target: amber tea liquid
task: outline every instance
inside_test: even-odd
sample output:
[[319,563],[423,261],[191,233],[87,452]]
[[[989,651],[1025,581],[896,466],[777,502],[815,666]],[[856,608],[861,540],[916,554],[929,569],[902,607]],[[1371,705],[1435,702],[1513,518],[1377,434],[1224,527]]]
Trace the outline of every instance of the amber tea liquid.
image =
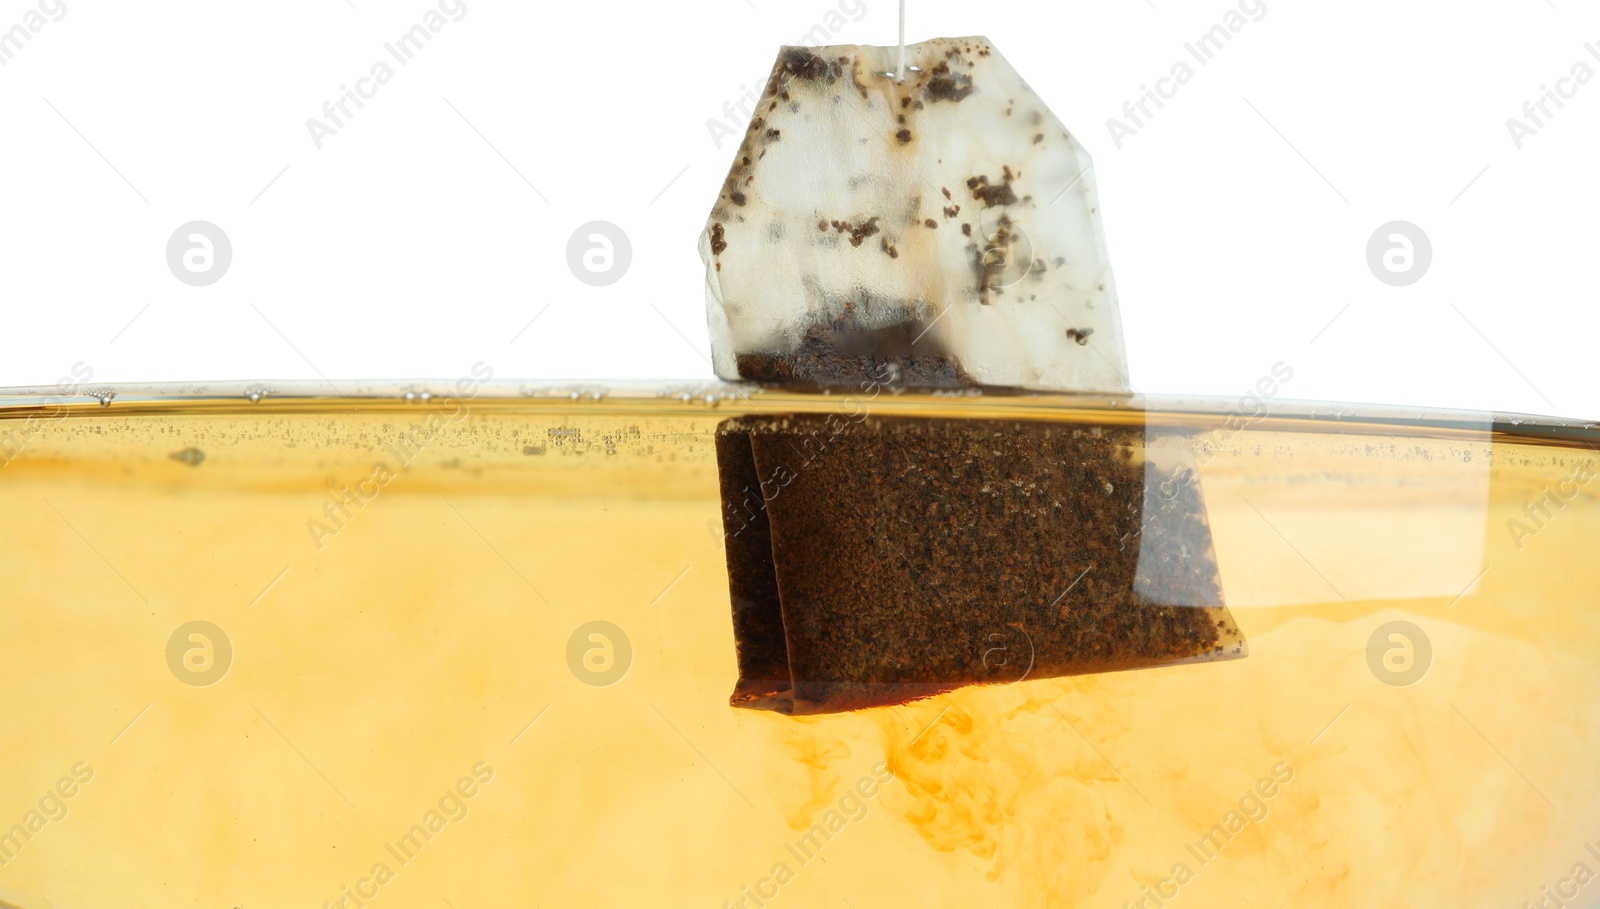
[[730,414],[851,409],[841,398],[712,394],[448,398],[119,397],[108,406],[0,402],[0,640],[5,641],[5,717],[0,726],[0,902],[20,907],[323,906],[892,906],[1187,907],[1524,906],[1557,893],[1565,905],[1600,901],[1600,566],[1593,427],[1386,414],[1281,414],[1239,429],[1207,406],[1067,398],[949,399],[884,395],[873,413],[1132,425],[1187,447],[1205,503],[1227,604],[1250,648],[1243,660],[968,688],[904,706],[802,718],[728,707],[735,674],[713,431]]

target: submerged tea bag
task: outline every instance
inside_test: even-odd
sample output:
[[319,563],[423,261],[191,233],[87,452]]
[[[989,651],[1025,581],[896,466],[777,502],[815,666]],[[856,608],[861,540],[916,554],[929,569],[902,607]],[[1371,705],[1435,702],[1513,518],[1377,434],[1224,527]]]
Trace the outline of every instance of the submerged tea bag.
[[[1138,426],[856,415],[734,417],[718,426],[717,446],[739,678],[733,705],[805,714],[895,704],[968,685],[1243,657],[1246,645],[1224,604],[1198,479],[1168,441],[1151,446]],[[708,315],[719,376],[803,388],[933,388],[1129,392],[1120,322],[1088,155],[986,39],[939,39],[908,47],[905,79],[887,74],[896,48],[784,48],[700,243],[708,274]]]
[[1224,604],[1205,511],[1192,477],[1148,454],[1143,429],[1039,422],[798,415],[732,418],[718,427],[717,452],[723,480],[725,536],[740,677],[732,704],[795,713],[824,712],[898,703],[971,684],[1013,684],[1025,679],[1142,668],[1244,656],[1244,641]]
[[936,39],[905,48],[909,68],[901,81],[892,75],[899,49],[861,46],[783,48],[699,244],[707,269],[708,314],[716,372],[721,378],[815,386],[852,385],[861,377],[887,375],[903,386],[940,387],[968,385],[1066,391],[1128,392],[1122,331],[1089,156],[987,38]]

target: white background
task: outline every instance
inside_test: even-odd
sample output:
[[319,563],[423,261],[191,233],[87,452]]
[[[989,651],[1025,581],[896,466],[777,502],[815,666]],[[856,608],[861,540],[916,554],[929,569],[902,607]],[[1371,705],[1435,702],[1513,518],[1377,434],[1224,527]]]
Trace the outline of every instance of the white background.
[[[319,150],[305,123],[386,54],[382,46],[421,20],[426,1],[317,0],[247,3],[68,1],[0,72],[0,385],[49,384],[83,360],[99,382],[456,377],[484,359],[500,378],[709,378],[701,264],[694,245],[736,146],[716,147],[706,123],[764,79],[778,48],[826,21],[839,0],[521,3],[474,0]],[[1518,150],[1505,122],[1581,60],[1600,70],[1584,42],[1600,43],[1600,14],[1572,0],[1451,3],[1266,1],[1265,9],[1119,150],[1105,122],[1186,54],[1183,46],[1220,21],[1229,4],[1144,0],[1036,4],[910,1],[909,38],[986,34],[1093,153],[1121,295],[1134,386],[1142,392],[1242,394],[1279,359],[1296,370],[1281,396],[1595,416],[1600,387],[1593,378],[1599,79],[1585,86]],[[218,223],[234,244],[230,271],[208,288],[182,285],[166,267],[165,244],[177,225],[196,219]],[[1398,289],[1379,282],[1366,265],[1366,243],[1380,223],[1414,221],[1432,238],[1433,265],[1420,283]],[[592,219],[619,224],[632,240],[633,263],[621,282],[597,289],[578,282],[565,264],[568,236]],[[847,0],[837,43],[894,43],[897,11],[891,0]],[[2,0],[0,30],[19,22],[36,3]]]

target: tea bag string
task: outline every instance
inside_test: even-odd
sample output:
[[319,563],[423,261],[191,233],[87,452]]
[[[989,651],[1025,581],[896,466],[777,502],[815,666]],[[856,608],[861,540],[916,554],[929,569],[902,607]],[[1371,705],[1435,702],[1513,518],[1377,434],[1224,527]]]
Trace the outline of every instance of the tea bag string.
[[905,36],[906,8],[906,0],[899,0],[899,33],[897,70],[880,74],[884,77],[891,78],[899,82],[903,81],[907,71],[918,71],[916,66],[908,67],[906,61],[906,40]]
[[899,0],[899,30],[898,67],[895,75],[896,81],[903,81],[906,69],[906,0]]

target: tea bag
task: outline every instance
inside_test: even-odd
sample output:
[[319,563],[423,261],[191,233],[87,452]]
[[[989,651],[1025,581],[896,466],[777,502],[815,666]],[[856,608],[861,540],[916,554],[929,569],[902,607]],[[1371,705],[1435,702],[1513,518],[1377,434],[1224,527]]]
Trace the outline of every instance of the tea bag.
[[783,48],[699,243],[707,269],[708,314],[715,367],[720,378],[817,386],[854,384],[850,376],[891,374],[903,385],[934,387],[973,385],[1044,390],[1128,392],[1126,359],[1115,290],[1102,234],[1095,180],[1088,154],[986,38],[940,38],[907,47],[904,79],[894,78],[899,48],[851,46]]
[[[739,706],[809,714],[898,703],[966,685],[1243,657],[1245,644],[1224,604],[1198,480],[1169,442],[1149,446],[1138,427],[857,415],[742,416],[720,424],[717,445],[739,677],[731,701]],[[1129,392],[1120,321],[1088,155],[985,38],[958,38],[911,45],[904,80],[889,74],[897,48],[783,48],[701,241],[716,369],[719,376],[801,388],[933,388]]]
[[1244,656],[1245,642],[1224,605],[1209,529],[1194,477],[1147,459],[1142,429],[1040,422],[797,415],[733,418],[719,426],[717,446],[724,491],[724,521],[740,679],[731,700],[734,705],[802,714],[894,704],[972,684],[1014,684],[1025,679],[1142,668]]

